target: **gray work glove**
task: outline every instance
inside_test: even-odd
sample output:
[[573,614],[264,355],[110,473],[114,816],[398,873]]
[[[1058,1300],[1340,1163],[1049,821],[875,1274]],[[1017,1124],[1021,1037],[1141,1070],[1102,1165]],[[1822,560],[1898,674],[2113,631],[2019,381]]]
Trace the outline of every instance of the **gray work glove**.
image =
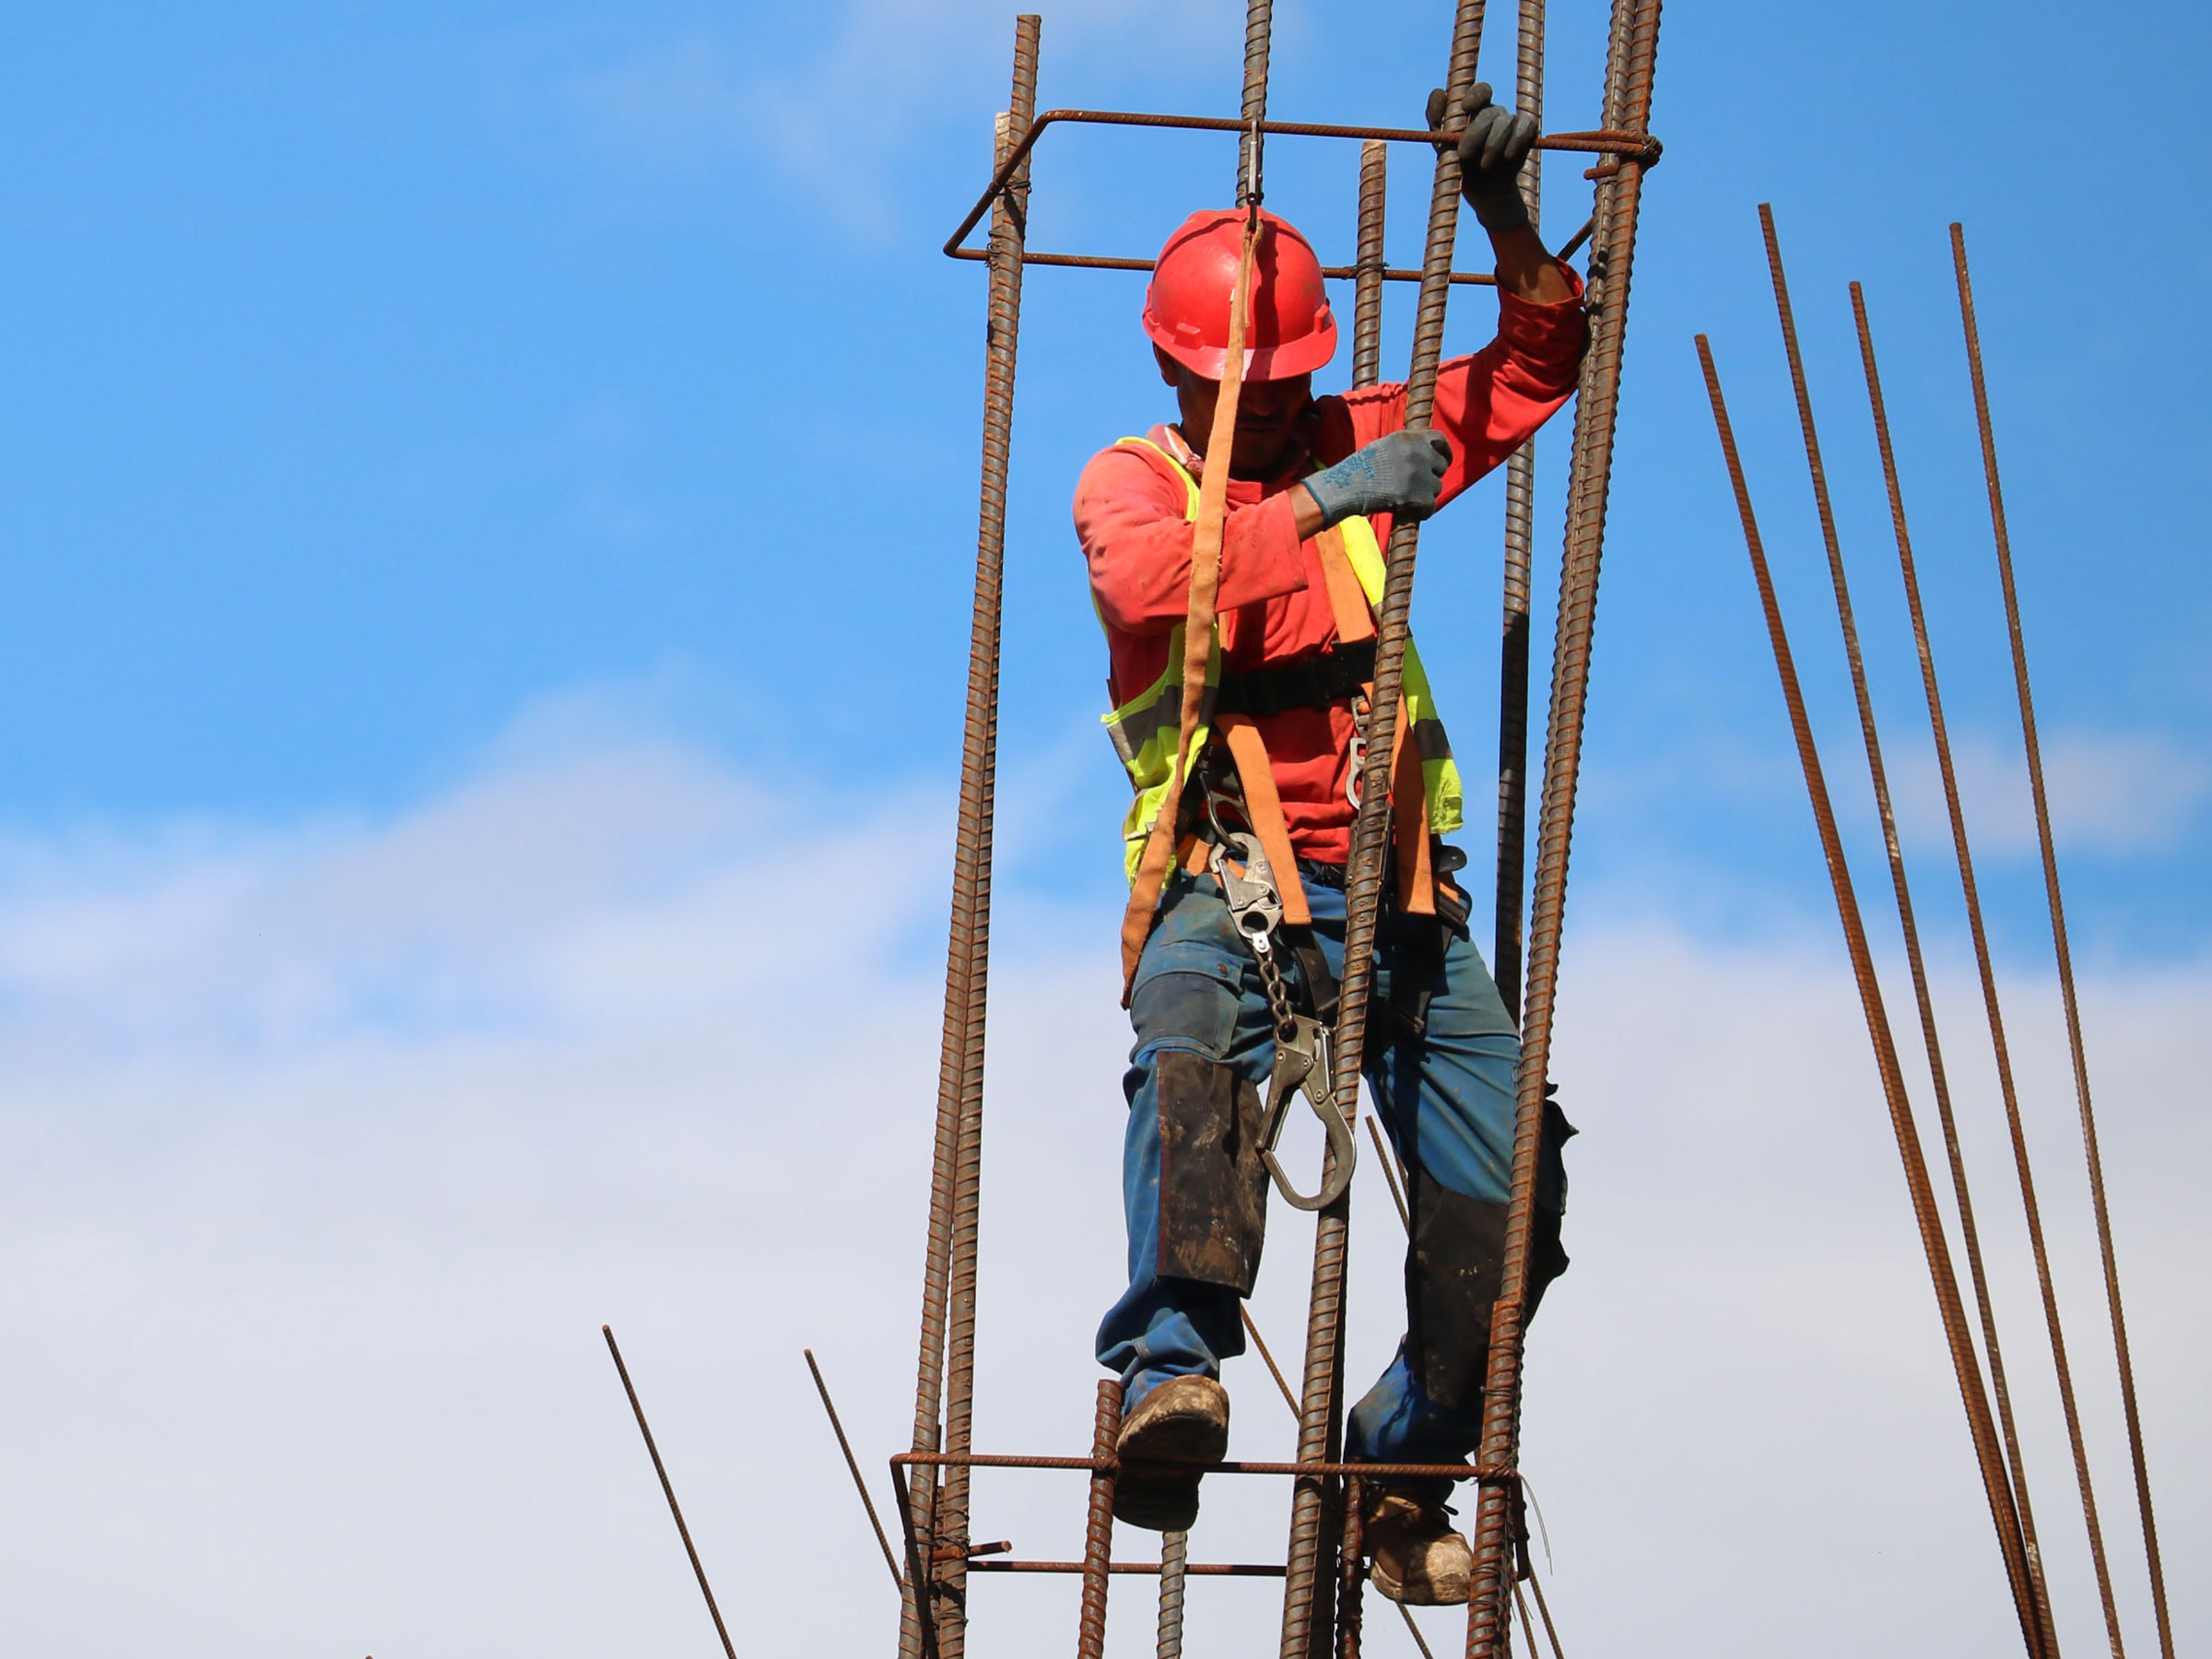
[[1527,210],[1517,182],[1523,166],[1540,134],[1535,118],[1493,104],[1490,85],[1477,82],[1462,101],[1449,99],[1443,88],[1433,89],[1426,105],[1430,130],[1438,131],[1465,122],[1458,143],[1463,194],[1486,230],[1503,233],[1527,225]]
[[1324,513],[1324,529],[1352,516],[1387,512],[1403,520],[1417,522],[1434,512],[1443,477],[1453,457],[1452,443],[1443,434],[1431,430],[1401,429],[1372,441],[1342,461],[1301,481]]

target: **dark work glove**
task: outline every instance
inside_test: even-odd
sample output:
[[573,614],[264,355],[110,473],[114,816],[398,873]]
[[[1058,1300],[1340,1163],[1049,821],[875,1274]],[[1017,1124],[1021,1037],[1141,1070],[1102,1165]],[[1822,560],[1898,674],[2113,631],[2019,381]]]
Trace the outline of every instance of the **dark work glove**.
[[1520,171],[1540,132],[1535,118],[1493,104],[1490,85],[1477,82],[1456,110],[1442,88],[1430,92],[1427,108],[1429,126],[1434,132],[1465,120],[1458,146],[1464,195],[1487,230],[1500,232],[1521,229],[1529,221],[1518,183]]
[[1443,434],[1431,430],[1404,429],[1373,441],[1337,464],[1301,480],[1324,513],[1324,529],[1352,516],[1386,512],[1407,521],[1420,521],[1434,512],[1442,481],[1453,456],[1451,442]]

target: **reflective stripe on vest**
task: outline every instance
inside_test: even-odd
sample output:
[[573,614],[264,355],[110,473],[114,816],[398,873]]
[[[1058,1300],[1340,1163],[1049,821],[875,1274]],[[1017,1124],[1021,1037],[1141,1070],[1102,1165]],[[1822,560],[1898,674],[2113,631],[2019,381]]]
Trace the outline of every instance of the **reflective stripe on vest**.
[[[1174,746],[1181,725],[1182,642],[1185,625],[1178,621],[1169,637],[1165,668],[1151,687],[1100,718],[1131,780],[1135,795],[1124,824],[1125,874],[1132,882],[1153,822],[1168,788]],[[1419,657],[1409,635],[1404,660],[1401,693],[1414,748],[1420,758],[1429,826],[1433,834],[1450,833],[1463,827],[1463,785]],[[1381,598],[1385,570],[1382,549],[1367,518],[1356,515],[1340,523],[1346,555],[1371,608]],[[1171,453],[1145,438],[1128,437],[1118,442],[1146,448],[1165,459],[1186,488],[1186,520],[1195,520],[1199,497],[1198,483]],[[1217,624],[1207,671],[1208,686],[1219,683],[1220,646]],[[1185,768],[1193,767],[1209,737],[1208,726],[1198,724]]]

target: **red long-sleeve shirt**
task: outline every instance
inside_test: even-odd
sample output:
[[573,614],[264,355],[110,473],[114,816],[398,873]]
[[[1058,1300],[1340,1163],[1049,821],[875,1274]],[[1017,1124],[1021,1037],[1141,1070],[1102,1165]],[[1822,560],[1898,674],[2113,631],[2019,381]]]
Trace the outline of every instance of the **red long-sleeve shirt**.
[[[1316,549],[1296,535],[1293,488],[1317,463],[1324,467],[1405,425],[1405,387],[1385,384],[1314,399],[1277,472],[1265,480],[1230,479],[1217,600],[1225,662],[1239,670],[1294,663],[1330,648],[1337,637]],[[1112,698],[1117,706],[1153,684],[1168,665],[1169,634],[1186,617],[1193,535],[1184,485],[1160,455],[1137,445],[1117,445],[1094,455],[1080,477],[1074,501],[1075,524],[1109,642]],[[1443,364],[1438,375],[1433,424],[1453,441],[1453,459],[1442,483],[1439,505],[1449,501],[1511,455],[1571,394],[1588,335],[1579,280],[1562,265],[1576,291],[1568,300],[1540,305],[1500,292],[1499,335],[1480,352]],[[1259,721],[1293,844],[1301,856],[1336,864],[1347,858],[1352,811],[1347,789],[1353,724],[1347,708],[1293,709]],[[1174,427],[1157,426],[1147,435],[1197,475],[1203,467]],[[1378,539],[1389,541],[1391,514],[1372,519]]]

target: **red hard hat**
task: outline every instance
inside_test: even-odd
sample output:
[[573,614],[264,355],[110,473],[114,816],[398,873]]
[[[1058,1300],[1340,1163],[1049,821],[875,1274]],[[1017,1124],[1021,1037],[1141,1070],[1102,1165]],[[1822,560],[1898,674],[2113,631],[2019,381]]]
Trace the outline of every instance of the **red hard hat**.
[[[1162,350],[1200,376],[1218,381],[1223,374],[1228,341],[1230,301],[1241,253],[1244,210],[1218,209],[1194,213],[1171,236],[1159,253],[1142,316],[1146,333]],[[1286,220],[1261,210],[1262,233],[1255,251],[1253,302],[1244,368],[1246,379],[1260,381],[1293,378],[1328,363],[1335,349],[1336,333],[1317,256],[1304,237]]]

